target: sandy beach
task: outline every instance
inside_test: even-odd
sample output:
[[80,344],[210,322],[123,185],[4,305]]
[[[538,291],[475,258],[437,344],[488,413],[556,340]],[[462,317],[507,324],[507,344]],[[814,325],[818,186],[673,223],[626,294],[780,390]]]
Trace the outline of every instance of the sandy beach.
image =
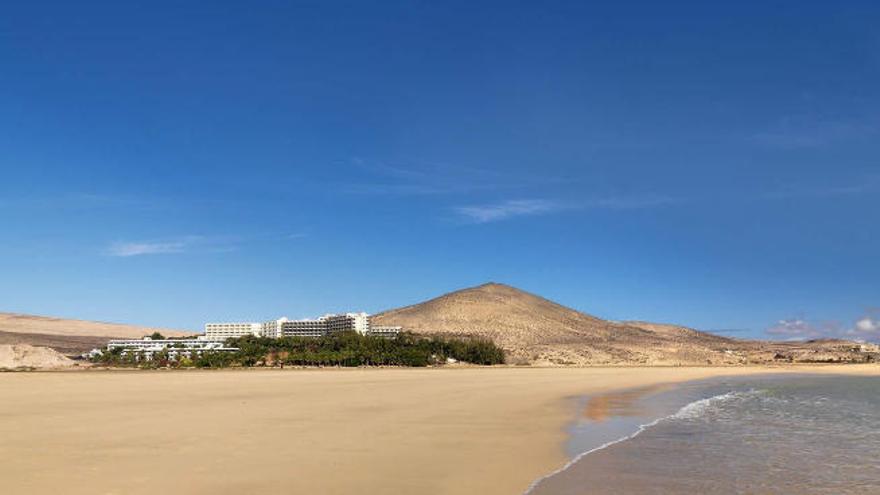
[[851,365],[777,368],[521,368],[157,371],[91,371],[0,374],[0,492],[14,494],[104,494],[181,493],[187,494],[294,493],[348,494],[353,493],[486,494],[521,494],[532,481],[564,464],[565,427],[579,412],[575,397],[618,389],[726,375],[817,372],[880,375],[880,367]]

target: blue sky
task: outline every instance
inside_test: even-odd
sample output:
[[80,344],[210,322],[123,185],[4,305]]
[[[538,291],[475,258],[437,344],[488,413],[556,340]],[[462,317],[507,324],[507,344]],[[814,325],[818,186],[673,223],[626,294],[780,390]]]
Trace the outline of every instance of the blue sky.
[[508,283],[601,317],[675,322],[739,336],[801,337],[832,334],[871,339],[880,335],[880,264],[877,260],[880,160],[880,5],[874,2],[617,2],[269,2],[34,2],[7,3],[0,14],[0,310],[199,329],[205,321],[311,316],[338,310],[380,311],[490,280]]

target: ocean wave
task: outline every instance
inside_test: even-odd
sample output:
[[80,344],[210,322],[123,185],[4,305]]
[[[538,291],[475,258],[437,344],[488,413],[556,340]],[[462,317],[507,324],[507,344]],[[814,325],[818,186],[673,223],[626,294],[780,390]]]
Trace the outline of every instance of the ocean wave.
[[649,425],[652,426],[663,421],[678,419],[695,419],[705,415],[712,407],[716,407],[721,404],[738,400],[743,400],[760,396],[766,392],[762,390],[751,389],[746,391],[734,391],[695,401],[684,406],[674,414],[661,418]]
[[634,438],[649,429],[661,423],[673,420],[684,419],[696,419],[706,414],[712,408],[731,401],[748,399],[763,394],[763,390],[750,389],[746,391],[733,391],[692,402],[679,409],[676,413],[656,419],[648,423],[639,426],[633,433],[605,443],[599,446],[581,453],[576,456],[560,468],[534,481],[523,494],[528,495],[543,481],[567,470],[588,455]]

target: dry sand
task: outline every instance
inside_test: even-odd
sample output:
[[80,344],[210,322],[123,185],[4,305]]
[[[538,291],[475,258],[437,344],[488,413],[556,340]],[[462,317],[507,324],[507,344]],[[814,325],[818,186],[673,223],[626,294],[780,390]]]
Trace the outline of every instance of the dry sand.
[[[571,397],[615,389],[724,375],[768,372],[768,368],[743,368],[565,368],[282,370],[65,372],[61,373],[0,373],[0,492],[14,494],[239,494],[243,493],[390,494],[522,494],[533,480],[563,464],[564,427],[579,413]],[[793,367],[774,371],[880,374],[880,366],[848,366],[844,367]]]

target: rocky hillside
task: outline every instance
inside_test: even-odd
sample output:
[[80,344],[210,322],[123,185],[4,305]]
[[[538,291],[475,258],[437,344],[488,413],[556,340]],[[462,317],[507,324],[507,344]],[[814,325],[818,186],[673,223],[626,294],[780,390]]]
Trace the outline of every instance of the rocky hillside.
[[718,364],[741,364],[762,362],[835,361],[863,361],[871,358],[857,344],[837,342],[833,345],[817,343],[787,344],[735,340],[679,326],[642,322],[612,322],[573,310],[543,298],[503,284],[489,283],[477,287],[456,291],[422,303],[380,313],[373,318],[373,325],[399,325],[412,332],[485,336],[505,349],[511,362],[550,365],[590,365],[613,364],[641,365]]

